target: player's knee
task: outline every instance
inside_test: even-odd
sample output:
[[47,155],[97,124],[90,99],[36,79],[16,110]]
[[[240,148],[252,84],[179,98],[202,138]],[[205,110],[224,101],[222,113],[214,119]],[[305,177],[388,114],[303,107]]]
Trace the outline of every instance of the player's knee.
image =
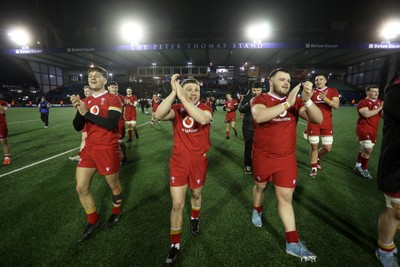
[[172,206],[172,212],[182,212],[184,206],[184,202],[176,201],[178,202],[174,202]]
[[76,188],[76,192],[79,194],[77,195],[84,196],[89,194],[89,188],[87,186],[77,185]]
[[201,192],[197,192],[193,190],[192,189],[191,195],[193,199],[197,200],[201,198]]

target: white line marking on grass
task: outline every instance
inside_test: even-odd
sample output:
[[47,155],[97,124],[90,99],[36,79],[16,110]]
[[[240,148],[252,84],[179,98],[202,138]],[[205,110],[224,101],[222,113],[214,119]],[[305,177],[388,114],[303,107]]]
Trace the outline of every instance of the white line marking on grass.
[[23,123],[27,122],[31,122],[42,121],[40,120],[29,120],[27,121],[23,121],[11,122],[7,122],[8,125],[11,124]]
[[[53,159],[71,152],[80,148],[81,147],[77,147],[53,156],[42,160],[28,165],[11,171],[7,173],[1,174],[0,173],[0,178],[6,176],[20,171],[28,168],[39,164],[47,161]],[[150,123],[150,121],[147,122],[137,126],[137,128],[138,128],[145,125]]]
[[4,177],[5,176],[22,170],[36,165],[47,161],[55,158],[60,156],[71,152],[80,148],[78,147],[59,154],[53,156],[48,158],[31,164],[9,172],[4,174],[1,174],[0,177]]

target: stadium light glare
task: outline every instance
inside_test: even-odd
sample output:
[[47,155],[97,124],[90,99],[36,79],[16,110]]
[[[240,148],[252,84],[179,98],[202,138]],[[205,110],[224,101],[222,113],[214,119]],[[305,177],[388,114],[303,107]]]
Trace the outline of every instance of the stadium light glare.
[[383,37],[385,41],[393,39],[400,35],[400,22],[398,21],[389,21],[391,22],[387,22],[381,29],[380,33],[381,37]]
[[250,26],[247,30],[247,36],[254,42],[261,42],[261,41],[266,39],[267,38],[271,35],[271,30],[270,26],[266,23],[260,23],[262,24],[257,24]]
[[12,41],[21,46],[26,46],[28,45],[30,41],[30,37],[27,31],[22,29],[15,29],[17,30],[10,31],[8,34],[8,35]]
[[136,45],[138,45],[139,41],[142,39],[143,35],[143,30],[141,26],[139,24],[130,22],[125,24],[124,24],[121,29],[121,34],[124,39],[129,41],[131,45],[131,46]]

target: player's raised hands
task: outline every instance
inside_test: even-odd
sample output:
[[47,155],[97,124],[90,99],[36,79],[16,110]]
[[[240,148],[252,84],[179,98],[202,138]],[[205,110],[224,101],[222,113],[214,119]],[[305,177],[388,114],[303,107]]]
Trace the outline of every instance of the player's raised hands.
[[313,93],[313,83],[309,81],[307,81],[303,83],[303,87],[302,96],[303,102],[305,102],[312,98],[311,97]]
[[299,84],[295,86],[289,94],[287,98],[287,101],[290,106],[293,106],[295,104],[298,93],[300,89],[301,83],[299,83]]

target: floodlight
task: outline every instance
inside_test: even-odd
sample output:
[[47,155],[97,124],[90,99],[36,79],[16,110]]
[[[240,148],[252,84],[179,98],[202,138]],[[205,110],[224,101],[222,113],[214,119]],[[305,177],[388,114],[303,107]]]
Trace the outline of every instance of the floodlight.
[[385,39],[383,40],[388,40],[396,38],[399,34],[400,36],[400,22],[396,21],[391,21],[384,25],[382,29],[381,30],[380,35]]
[[250,26],[247,31],[247,34],[250,39],[254,41],[258,41],[260,42],[270,36],[271,32],[270,26],[269,25],[265,23],[260,23],[262,24],[258,24]]
[[138,42],[142,39],[143,35],[143,31],[141,26],[135,23],[127,23],[122,26],[121,33],[123,37],[124,38],[129,41],[131,45],[138,44]]
[[12,31],[7,34],[10,36],[10,39],[19,45],[24,46],[28,45],[30,38],[28,32],[22,29],[19,29]]

